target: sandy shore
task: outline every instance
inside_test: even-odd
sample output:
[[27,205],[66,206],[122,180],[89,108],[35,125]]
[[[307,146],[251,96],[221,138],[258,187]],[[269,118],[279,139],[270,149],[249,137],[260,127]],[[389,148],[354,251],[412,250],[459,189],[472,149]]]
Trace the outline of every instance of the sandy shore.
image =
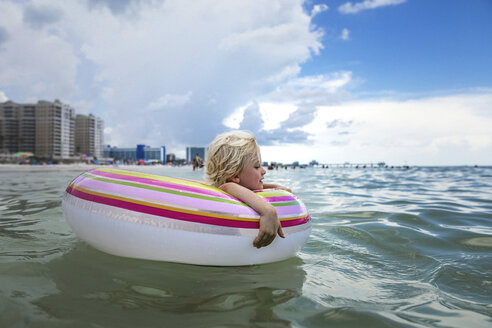
[[141,171],[164,170],[168,169],[173,170],[180,169],[191,170],[191,166],[176,167],[165,165],[167,166],[159,165],[150,165],[146,166],[142,165],[128,165],[106,166],[90,164],[68,164],[46,165],[30,165],[8,164],[0,164],[0,172],[37,172],[70,171],[78,171],[83,172],[91,169],[104,167],[108,167],[122,169]]

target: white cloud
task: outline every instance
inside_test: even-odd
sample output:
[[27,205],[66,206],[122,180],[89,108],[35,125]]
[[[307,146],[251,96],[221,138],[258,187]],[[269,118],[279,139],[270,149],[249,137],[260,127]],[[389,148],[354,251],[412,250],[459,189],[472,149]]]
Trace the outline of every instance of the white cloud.
[[5,102],[9,100],[5,93],[2,91],[0,91],[0,102]]
[[406,2],[406,0],[366,0],[353,4],[352,2],[348,2],[338,7],[338,9],[341,13],[348,14],[355,14],[361,11],[383,7],[393,5],[397,5]]
[[259,103],[251,102],[238,108],[228,117],[224,120],[224,124],[231,128],[240,128],[249,130],[257,134],[259,141],[265,144],[279,144],[283,143],[290,144],[295,143],[310,142],[311,133],[302,130],[304,126],[309,124],[316,118],[317,106],[337,103],[350,95],[343,89],[352,83],[352,72],[341,71],[328,74],[322,74],[314,76],[307,76],[300,78],[293,78],[282,84],[273,92],[258,98]]
[[9,96],[15,101],[59,98],[65,102],[82,106],[84,112],[91,111],[105,120],[105,125],[111,128],[111,142],[115,145],[130,146],[140,142],[155,145],[165,144],[170,149],[183,147],[189,144],[208,144],[216,134],[226,129],[222,123],[233,110],[274,90],[279,84],[296,77],[302,64],[322,49],[322,31],[312,25],[310,13],[305,13],[302,0],[266,1],[261,0],[245,1],[194,1],[193,6],[178,0],[156,1],[81,1],[33,0],[29,2],[0,2],[0,19],[3,28],[0,37],[0,67],[8,69],[0,69],[0,89],[9,91]]
[[261,114],[265,121],[264,129],[268,130],[272,130],[279,129],[282,121],[283,122],[289,118],[290,114],[297,110],[298,106],[291,102],[285,103],[263,102],[259,104]]
[[350,31],[348,29],[344,28],[342,31],[340,38],[343,40],[349,40],[350,38]]
[[274,85],[281,84],[282,84],[290,79],[294,78],[298,75],[301,70],[300,66],[297,64],[294,65],[286,66],[283,70],[271,76],[266,78],[266,83]]
[[328,10],[329,10],[329,7],[325,4],[316,4],[318,5],[314,5],[311,11],[311,17],[313,17],[319,14]]
[[193,92],[189,91],[185,94],[181,95],[177,95],[167,94],[150,103],[148,107],[151,109],[161,109],[165,107],[180,107],[188,103],[190,100],[192,93]]
[[358,81],[354,81],[352,72],[348,71],[340,71],[329,74],[321,74],[313,76],[306,76],[298,78],[293,78],[278,86],[277,89],[262,98],[260,102],[279,103],[293,103],[297,105],[304,103],[314,104],[312,105],[321,104],[325,105],[335,103],[349,96],[346,89]]
[[[316,119],[302,130],[312,133],[313,144],[305,149],[305,158],[327,163],[360,162],[372,162],[385,161],[390,164],[437,165],[490,164],[492,151],[492,133],[490,129],[492,125],[492,92],[483,93],[458,94],[451,96],[423,98],[403,101],[391,100],[375,100],[347,102],[339,105],[320,107]],[[297,153],[288,158],[283,157],[285,162],[300,159]],[[273,157],[265,156],[265,160]]]
[[291,80],[286,84],[301,88],[318,88],[330,93],[336,92],[346,85],[351,81],[352,77],[352,72],[346,71],[342,71],[327,75],[323,75],[309,76]]
[[[446,96],[418,98],[407,100],[363,100],[344,102],[327,106],[317,106],[315,110],[308,107],[294,106],[290,103],[262,103],[258,105],[265,121],[272,119],[276,121],[275,125],[262,124],[266,129],[257,132],[262,146],[263,160],[290,163],[297,160],[306,163],[313,159],[323,163],[343,163],[348,161],[354,163],[376,163],[382,160],[391,165],[489,165],[492,160],[492,133],[490,129],[492,125],[492,90],[478,90]],[[279,144],[283,135],[282,131],[287,131],[290,139],[299,142],[289,144],[288,148]]]
[[[9,87],[12,100],[19,102],[35,99],[53,99],[57,98],[66,99],[74,95],[78,89],[75,82],[79,60],[75,54],[75,49],[58,35],[58,29],[43,28],[51,20],[57,20],[54,15],[42,17],[42,9],[38,9],[39,18],[32,12],[27,20],[31,22],[38,22],[33,25],[24,22],[24,7],[7,2],[0,2],[0,18],[4,32],[8,34],[1,44],[0,59],[0,87],[4,88]],[[61,16],[61,8],[57,11],[52,7],[48,7]],[[29,4],[25,9],[27,10],[35,4]]]
[[223,125],[231,129],[239,129],[240,124],[243,119],[244,113],[246,109],[247,108],[253,105],[256,102],[250,102],[240,107],[239,107],[233,111],[230,115],[223,119]]
[[63,15],[63,13],[58,6],[54,5],[48,5],[40,4],[38,5],[34,4],[30,4],[26,6],[23,14],[24,22],[31,26],[33,28],[42,28],[48,25],[55,23],[60,20]]

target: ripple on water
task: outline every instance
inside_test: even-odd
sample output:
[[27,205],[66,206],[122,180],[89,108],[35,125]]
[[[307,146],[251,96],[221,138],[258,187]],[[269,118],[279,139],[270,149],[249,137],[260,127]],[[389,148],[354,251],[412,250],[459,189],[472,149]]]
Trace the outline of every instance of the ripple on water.
[[[0,326],[21,326],[24,318],[35,326],[109,326],[134,327],[144,322],[150,326],[159,326],[164,322],[170,326],[261,327],[325,327],[330,326],[361,327],[490,327],[492,289],[491,264],[492,168],[437,168],[387,169],[328,169],[276,170],[268,172],[267,179],[290,187],[307,206],[312,216],[312,234],[299,256],[276,264],[236,268],[203,267],[120,258],[97,251],[76,238],[64,220],[60,206],[60,199],[67,184],[77,173],[52,172],[37,174],[0,174],[0,235],[2,246],[0,250],[0,303],[7,305],[0,310]],[[176,169],[156,173],[201,180],[204,172]]]
[[492,248],[492,237],[473,237],[475,238],[471,238],[462,240],[462,242],[464,245],[477,247]]

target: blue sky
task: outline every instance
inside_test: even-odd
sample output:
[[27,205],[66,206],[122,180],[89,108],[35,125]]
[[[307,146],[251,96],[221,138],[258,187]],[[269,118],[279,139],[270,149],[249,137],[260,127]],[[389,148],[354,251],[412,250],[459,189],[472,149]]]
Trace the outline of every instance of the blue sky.
[[[330,9],[313,18],[313,23],[325,29],[323,40],[325,47],[322,55],[314,57],[303,66],[302,74],[318,74],[323,71],[344,70],[354,71],[365,82],[358,88],[359,92],[378,92],[389,90],[405,93],[423,93],[453,90],[474,87],[490,87],[492,80],[492,2],[485,0],[462,1],[458,0],[409,0],[400,4],[384,6],[374,9],[362,10],[354,14],[344,13],[337,9],[348,1],[317,1],[312,4],[328,4]],[[343,29],[349,30],[349,39],[343,41],[340,37]]]
[[0,0],[0,101],[12,100],[19,103],[58,99],[73,106],[78,113],[92,113],[105,119],[105,143],[122,147],[143,143],[153,146],[165,145],[168,151],[184,158],[185,146],[207,146],[216,134],[232,128],[248,129],[258,136],[264,160],[289,163],[295,160],[306,163],[314,159],[326,163],[385,161],[395,165],[492,165],[492,47],[492,2],[487,0],[356,0],[352,1],[252,0],[248,1],[214,0],[181,1],[177,0],[42,0],[16,1]]

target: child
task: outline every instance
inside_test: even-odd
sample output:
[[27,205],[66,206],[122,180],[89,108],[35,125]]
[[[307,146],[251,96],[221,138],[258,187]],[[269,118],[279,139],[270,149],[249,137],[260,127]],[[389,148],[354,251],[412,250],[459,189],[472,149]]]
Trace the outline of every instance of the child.
[[260,248],[268,245],[273,241],[277,234],[281,237],[285,239],[275,208],[255,194],[252,190],[258,190],[272,188],[280,188],[291,192],[287,188],[274,184],[263,184],[263,177],[266,172],[261,165],[261,156],[259,147],[254,136],[246,131],[241,131],[237,130],[218,135],[212,142],[209,147],[206,162],[206,171],[207,179],[213,186],[217,187],[247,204],[260,214],[260,225],[259,232],[253,243],[255,247]]

